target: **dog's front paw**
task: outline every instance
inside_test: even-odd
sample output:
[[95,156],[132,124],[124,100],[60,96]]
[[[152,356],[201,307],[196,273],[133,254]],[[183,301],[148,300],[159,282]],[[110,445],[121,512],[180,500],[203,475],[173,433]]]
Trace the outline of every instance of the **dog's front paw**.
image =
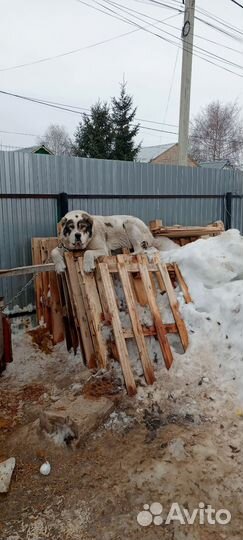
[[95,257],[93,253],[91,252],[86,252],[84,255],[83,267],[85,272],[88,273],[90,273],[94,271],[95,269]]
[[63,259],[61,260],[56,263],[55,264],[55,269],[56,273],[60,274],[61,273],[65,272],[66,268],[66,266],[64,261]]
[[59,274],[65,272],[66,267],[65,262],[63,257],[63,253],[61,249],[57,247],[56,248],[52,250],[51,255],[52,260],[55,266],[55,272]]

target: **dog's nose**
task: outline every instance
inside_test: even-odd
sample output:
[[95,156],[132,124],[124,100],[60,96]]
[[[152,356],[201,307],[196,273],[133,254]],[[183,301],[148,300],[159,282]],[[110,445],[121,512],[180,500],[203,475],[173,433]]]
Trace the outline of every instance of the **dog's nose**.
[[75,233],[75,239],[78,241],[82,240],[81,239],[81,234],[79,233]]

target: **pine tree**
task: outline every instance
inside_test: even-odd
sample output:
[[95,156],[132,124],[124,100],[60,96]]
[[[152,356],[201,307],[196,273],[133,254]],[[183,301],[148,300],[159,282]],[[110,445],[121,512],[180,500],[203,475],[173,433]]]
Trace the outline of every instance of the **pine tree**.
[[136,113],[136,108],[133,108],[133,100],[132,96],[128,95],[126,91],[126,83],[122,83],[119,99],[113,97],[112,102],[112,114],[111,112],[114,132],[114,139],[112,157],[114,159],[132,161],[136,158],[140,148],[140,144],[136,146],[135,138],[139,130],[139,124],[133,124]]
[[74,155],[84,157],[106,159],[112,159],[113,135],[113,128],[110,114],[109,107],[106,103],[97,102],[94,106],[91,107],[91,114],[88,116],[87,114],[83,114],[83,118],[78,127],[75,134]]

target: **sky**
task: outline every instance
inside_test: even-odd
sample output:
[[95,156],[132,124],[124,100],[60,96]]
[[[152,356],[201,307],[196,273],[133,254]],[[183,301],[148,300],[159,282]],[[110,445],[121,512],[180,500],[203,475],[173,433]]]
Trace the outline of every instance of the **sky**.
[[[127,90],[133,97],[137,110],[137,117],[141,125],[139,140],[145,146],[168,143],[177,141],[180,93],[181,63],[181,30],[183,23],[183,0],[80,0],[0,0],[1,15],[0,20],[0,90],[75,107],[75,113],[56,109],[9,96],[0,93],[0,149],[6,150],[12,147],[34,146],[50,124],[63,125],[72,137],[81,118],[80,113],[99,100],[110,102],[111,97],[119,95],[120,83],[127,80]],[[237,101],[243,109],[243,10],[231,0],[196,0],[196,13],[191,95],[191,118],[212,100],[218,100],[222,102]],[[75,50],[82,49],[77,52],[42,62],[32,63]],[[102,44],[94,45],[105,40],[110,40]],[[21,64],[33,64],[15,68]],[[222,59],[230,62],[225,64]]]

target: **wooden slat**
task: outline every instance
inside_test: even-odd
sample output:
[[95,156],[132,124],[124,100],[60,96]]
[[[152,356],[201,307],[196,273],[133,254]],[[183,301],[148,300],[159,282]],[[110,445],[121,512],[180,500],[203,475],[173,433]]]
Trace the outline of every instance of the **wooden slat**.
[[156,219],[149,222],[149,228],[151,231],[151,232],[155,229],[161,228],[162,226],[162,220],[158,219]]
[[65,275],[64,274],[61,274],[57,275],[58,286],[60,298],[62,309],[63,322],[64,326],[66,342],[67,350],[70,351],[73,345],[71,332],[68,315],[68,311],[66,306],[66,302],[63,283],[65,279]]
[[88,304],[88,308],[90,312],[90,324],[93,328],[97,344],[97,349],[95,346],[97,357],[98,363],[101,368],[105,368],[107,363],[107,350],[103,336],[101,331],[102,321],[103,318],[102,313],[103,313],[98,293],[95,278],[93,273],[85,273],[83,269],[83,259],[79,257],[78,262],[80,274],[84,285]]
[[103,319],[107,324],[111,324],[111,322],[109,310],[109,306],[105,293],[101,277],[100,272],[99,266],[97,266],[96,271],[96,282],[98,291],[103,313],[102,315]]
[[[139,266],[137,260],[137,255],[131,255],[123,255],[123,259],[126,264],[126,267],[128,272],[137,273],[139,272]],[[117,263],[117,257],[115,256],[106,256],[102,257],[99,257],[99,262],[103,262],[107,264],[109,269],[109,273],[114,273],[118,272]],[[148,261],[147,267],[150,272],[155,272],[158,270],[157,269],[156,265]],[[167,266],[169,272],[172,271],[174,272],[173,265],[169,264]]]
[[133,274],[129,274],[132,275],[134,287],[136,294],[136,295],[138,302],[141,306],[145,306],[148,305],[148,301],[146,292],[140,275],[138,271],[137,273]]
[[128,352],[127,350],[126,343],[124,338],[120,320],[113,289],[108,267],[106,263],[98,263],[99,268],[101,277],[103,283],[104,289],[109,307],[110,315],[111,320],[115,339],[120,361],[127,389],[128,395],[134,395],[136,392],[136,386],[130,365]]
[[[44,319],[46,326],[49,331],[52,336],[53,334],[53,326],[55,314],[53,312],[53,301],[51,291],[51,273],[42,273],[43,290],[44,289],[43,295]],[[52,238],[44,238],[40,240],[41,260],[42,264],[47,264],[52,248],[53,243],[51,244]],[[55,274],[54,276],[53,283],[55,279]]]
[[[35,285],[36,307],[37,319],[38,323],[39,323],[44,320],[44,311],[42,302],[43,288],[42,275],[37,275],[35,279]],[[35,264],[39,266],[42,262],[40,248],[40,239],[36,238],[32,238],[32,259]],[[14,275],[22,275],[17,273],[15,274],[11,274]],[[6,273],[2,275],[7,275],[5,270],[5,272]]]
[[160,273],[165,285],[170,305],[178,330],[179,335],[185,352],[187,348],[189,343],[188,339],[188,335],[184,321],[181,317],[179,310],[179,306],[169,275],[165,264],[161,264],[158,256],[155,256],[154,259],[157,263]]
[[221,234],[224,230],[224,226],[223,222],[217,222],[214,224],[203,227],[185,227],[181,226],[175,227],[177,226],[171,227],[159,227],[153,229],[153,235],[160,236],[166,236],[170,238],[200,237],[210,235],[214,235]]
[[[156,326],[146,327],[142,325],[142,334],[146,337],[156,336],[157,335],[157,331],[155,327]],[[178,330],[176,324],[172,323],[167,323],[169,324],[164,324],[164,328],[166,333],[173,334],[177,334]],[[134,334],[132,330],[128,329],[123,329],[123,334],[126,340],[134,337]]]
[[85,312],[87,319],[89,327],[92,342],[94,350],[94,355],[91,359],[89,364],[87,364],[90,369],[97,367],[97,363],[98,347],[95,333],[94,328],[92,322],[92,315],[90,311],[85,287],[82,276],[81,275],[77,259],[76,262],[78,266],[78,279],[79,285],[82,295],[84,306]]
[[177,264],[174,263],[174,267],[177,280],[182,291],[185,299],[186,304],[187,303],[191,303],[192,301],[191,295],[190,295],[188,287],[185,281]]
[[150,359],[148,353],[144,338],[141,324],[136,310],[133,293],[129,277],[123,260],[123,256],[117,256],[118,264],[118,268],[119,274],[123,288],[129,313],[132,325],[135,340],[137,344],[138,350],[143,368],[145,379],[148,384],[153,384],[155,377],[153,367]]
[[[34,264],[30,266],[16,267],[17,268],[7,269],[1,269],[0,272],[0,278],[13,276],[24,275],[33,274],[41,272],[45,272],[54,271],[55,267],[53,263],[49,263],[51,264]],[[33,256],[33,262],[35,258],[34,251],[32,248]],[[33,243],[32,246],[33,248]]]
[[69,293],[69,289],[67,281],[67,276],[65,273],[61,273],[63,274],[60,274],[61,278],[64,297],[65,305],[65,315],[67,318],[70,334],[73,349],[75,354],[76,354],[79,343],[79,338],[76,327],[74,317],[71,300],[70,297]]
[[70,281],[70,285],[72,289],[72,293],[74,305],[82,342],[82,347],[84,351],[85,358],[86,364],[90,369],[96,366],[96,364],[94,361],[95,355],[88,322],[87,318],[81,289],[79,283],[76,265],[75,261],[71,253],[65,253],[65,259]]
[[[62,312],[62,308],[61,304],[56,272],[51,271],[47,274],[49,275],[50,289],[50,305],[51,311],[52,329],[53,343],[54,345],[64,340],[64,332]],[[48,252],[48,260],[50,260],[51,252],[56,246],[57,242],[57,238],[49,238],[47,246]]]
[[139,263],[139,268],[142,279],[144,284],[148,299],[149,305],[157,332],[157,334],[160,345],[164,359],[165,364],[168,370],[170,368],[173,362],[173,358],[170,346],[167,337],[165,329],[162,321],[160,312],[158,307],[156,301],[151,283],[147,263],[147,259],[145,255],[142,254],[137,256]]

